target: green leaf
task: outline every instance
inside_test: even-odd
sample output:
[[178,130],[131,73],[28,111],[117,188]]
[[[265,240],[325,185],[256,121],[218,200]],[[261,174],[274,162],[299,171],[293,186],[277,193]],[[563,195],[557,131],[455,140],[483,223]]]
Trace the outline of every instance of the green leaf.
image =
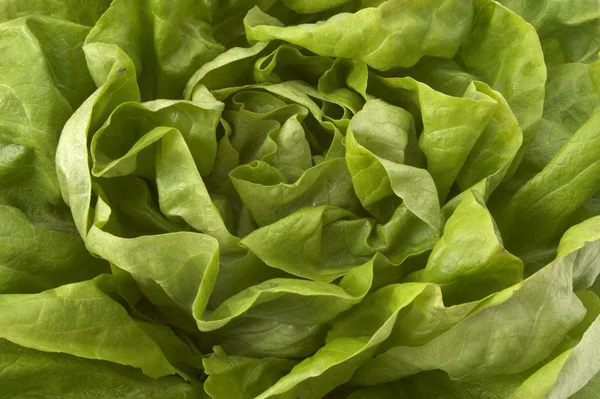
[[[342,209],[329,206],[316,206],[305,208],[289,216],[255,231],[242,239],[241,244],[245,246],[268,265],[285,271],[294,275],[319,281],[331,281],[367,260],[370,252],[355,253],[361,249],[345,244],[349,240],[359,243],[365,243],[368,233],[369,221],[357,220],[343,220],[343,218],[356,218],[351,213]],[[292,228],[295,232],[294,236],[289,233]],[[346,240],[340,240],[341,236]]]
[[547,64],[551,66],[573,62],[588,62],[598,57],[598,50],[600,50],[600,42],[598,38],[600,14],[596,0],[584,0],[569,4],[556,0],[551,0],[539,3],[529,4],[512,0],[504,0],[500,2],[520,15],[535,27],[539,34]]
[[[600,299],[592,292],[586,291],[578,294],[588,309],[588,313],[580,325],[584,324],[583,333],[576,345],[562,353],[543,366],[530,376],[509,398],[569,398],[591,380],[600,370],[600,362],[597,361],[596,344],[600,331]],[[569,335],[577,335],[577,331],[571,331]],[[581,328],[577,325],[576,330]]]
[[90,279],[101,273],[108,271],[108,265],[105,261],[92,257],[86,249],[79,235],[73,232],[54,231],[37,226],[20,211],[16,208],[5,206],[0,206],[0,264],[3,268],[2,277],[0,281],[0,293],[33,293],[75,282]]
[[233,355],[261,358],[272,357],[287,359],[293,359],[304,358],[314,353],[323,345],[326,329],[324,325],[288,324],[273,320],[250,318],[242,318],[218,330],[206,333],[204,337],[205,344],[221,344],[224,350]]
[[272,358],[251,358],[236,356],[228,356],[221,348],[216,347],[214,353],[209,357],[203,360],[205,371],[209,376],[205,384],[206,390],[211,397],[228,398],[252,399],[263,391],[285,374],[294,366],[295,362],[288,360]]
[[[290,372],[256,398],[274,398],[289,397],[320,398],[337,386],[348,381],[359,365],[372,356],[377,345],[387,338],[391,331],[396,317],[396,312],[405,307],[427,287],[422,284],[405,284],[401,286],[389,286],[395,288],[394,301],[388,304],[386,311],[369,314],[367,319],[362,319],[360,323],[344,323],[338,324],[329,332],[327,344],[311,357],[304,360],[294,367]],[[365,303],[371,302],[368,298]]]
[[[396,66],[408,67],[414,65],[422,56],[452,57],[469,29],[473,12],[470,1],[429,0],[421,6],[406,4],[396,0],[382,3],[378,8],[365,8],[354,14],[340,14],[319,25],[303,25],[284,27],[276,20],[268,21],[259,8],[253,8],[245,18],[246,34],[250,41],[283,40],[306,48],[319,55],[358,59],[379,70],[386,70]],[[361,26],[349,35],[347,26]],[[427,10],[436,9],[435,17]],[[315,36],[323,39],[316,41]],[[392,52],[396,57],[389,57]],[[404,36],[403,40],[397,39]]]
[[528,182],[506,203],[498,220],[502,230],[508,238],[506,246],[519,254],[529,250],[533,247],[551,243],[559,238],[561,233],[568,227],[570,217],[590,197],[598,190],[598,180],[596,170],[598,166],[596,153],[599,149],[594,145],[598,132],[596,127],[600,121],[600,109],[597,109],[573,136],[566,142],[543,170]]
[[237,192],[259,226],[265,226],[277,221],[302,208],[320,206],[325,204],[335,206],[353,211],[358,210],[360,205],[354,194],[351,178],[343,159],[339,158],[324,162],[309,169],[305,172],[295,181],[288,181],[282,172],[263,162],[259,162],[238,167],[230,175]]
[[[94,280],[66,285],[37,294],[5,294],[0,297],[0,336],[19,345],[47,352],[61,352],[89,359],[99,359],[139,368],[147,375],[154,378],[178,373],[177,369],[172,366],[158,344],[144,330],[140,324],[130,317],[122,306],[111,297],[114,293],[114,287],[111,277],[102,276]],[[96,344],[102,342],[101,347]],[[172,332],[172,338],[176,339]]]
[[81,397],[108,396],[128,399],[157,398],[166,399],[183,399],[204,398],[201,385],[185,383],[182,379],[170,376],[153,379],[133,368],[99,360],[91,360],[66,354],[37,351],[23,347],[2,339],[0,343],[0,366],[2,370],[0,377],[3,382],[0,391],[0,398],[29,397],[59,397],[67,399],[73,399]]
[[[551,351],[583,317],[585,309],[572,291],[574,253],[552,263],[526,280],[475,303],[445,308],[437,316],[438,331],[424,344],[417,346],[411,339],[422,340],[414,323],[409,324],[403,323],[401,317],[385,348],[389,348],[362,366],[353,377],[357,383],[371,385],[395,380],[423,370],[442,369],[454,379],[484,377],[523,371],[544,359]],[[423,306],[414,317],[427,320],[427,313],[437,312],[441,301],[433,295],[430,300],[414,304]],[[365,307],[359,306],[352,322],[358,324],[362,314],[378,310],[369,310]],[[457,324],[444,326],[440,321],[448,318]],[[379,302],[379,308],[392,298],[384,296]],[[457,313],[465,319],[456,318]]]
[[68,21],[87,26],[93,26],[110,5],[111,2],[107,0],[78,0],[74,1],[70,0],[61,0],[50,2],[46,2],[42,0],[7,0],[0,8],[0,22],[8,21],[17,18],[31,15],[40,16],[48,16],[54,18],[57,22],[61,20]]
[[198,324],[201,331],[210,331],[221,327],[237,317],[250,317],[271,320],[289,324],[313,325],[326,323],[358,302],[366,295],[372,284],[374,262],[370,261],[349,271],[337,285],[294,279],[276,279],[268,280],[244,290],[221,303],[217,309],[206,314]]
[[11,20],[0,24],[0,44],[3,54],[0,64],[2,71],[0,80],[0,204],[17,207],[36,224],[53,230],[72,231],[73,227],[67,209],[61,199],[55,168],[55,155],[59,137],[63,126],[73,111],[94,89],[90,75],[86,68],[81,43],[89,31],[87,27],[46,17],[29,17]]
[[410,281],[432,282],[439,284],[443,294],[444,302],[448,305],[476,300],[511,286],[521,281],[523,272],[523,264],[521,260],[508,252],[504,247],[498,231],[492,218],[482,202],[475,197],[472,192],[467,192],[455,211],[445,224],[444,233],[431,252],[425,269],[416,272],[409,276]]
[[179,98],[190,75],[201,66],[215,57],[223,51],[223,47],[214,41],[210,33],[208,5],[192,1],[179,2],[177,7],[168,7],[157,0],[118,0],[113,2],[110,8],[103,14],[86,39],[86,44],[99,43],[118,45],[132,60],[137,72],[141,95],[144,100],[156,98]]
[[440,224],[439,204],[435,185],[432,178],[425,170],[403,164],[410,139],[414,134],[412,117],[406,111],[378,100],[369,100],[364,107],[351,121],[346,139],[346,161],[352,177],[352,182],[363,206],[376,216],[388,221],[395,202],[394,195],[401,200],[409,210],[435,230],[439,230]]

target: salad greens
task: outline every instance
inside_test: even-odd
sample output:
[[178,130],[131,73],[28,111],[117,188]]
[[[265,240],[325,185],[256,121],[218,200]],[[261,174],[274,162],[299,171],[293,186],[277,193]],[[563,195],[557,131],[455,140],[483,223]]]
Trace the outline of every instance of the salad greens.
[[473,399],[600,398],[600,3],[596,0],[177,0],[0,0],[0,398],[425,399]]

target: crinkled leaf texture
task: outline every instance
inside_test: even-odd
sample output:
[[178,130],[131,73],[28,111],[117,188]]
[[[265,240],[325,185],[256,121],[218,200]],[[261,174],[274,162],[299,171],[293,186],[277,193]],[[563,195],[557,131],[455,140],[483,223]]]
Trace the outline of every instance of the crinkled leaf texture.
[[0,398],[425,399],[583,399],[600,397],[600,16],[599,0],[230,0],[226,1],[98,0],[2,0],[0,8]]

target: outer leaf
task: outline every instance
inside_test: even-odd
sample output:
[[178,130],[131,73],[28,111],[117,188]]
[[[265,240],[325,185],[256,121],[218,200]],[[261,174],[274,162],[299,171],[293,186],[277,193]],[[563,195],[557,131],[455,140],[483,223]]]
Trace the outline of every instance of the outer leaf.
[[[219,255],[217,242],[210,237],[197,233],[185,232],[125,239],[108,234],[93,226],[88,236],[88,242],[91,250],[133,275],[139,282],[146,296],[157,305],[176,308],[186,312],[199,319],[205,308],[218,271],[218,263]],[[151,280],[154,284],[149,285],[145,280]]]
[[[363,365],[352,378],[358,383],[370,385],[393,380],[424,370],[443,369],[454,379],[471,377],[490,376],[525,370],[549,355],[554,346],[558,344],[570,329],[583,318],[584,308],[572,292],[573,261],[576,257],[572,254],[554,262],[517,286],[509,288],[483,300],[474,308],[469,305],[470,315],[448,330],[440,329],[435,337],[423,345],[415,346],[408,338],[419,330],[414,324],[405,324],[400,320],[386,347],[393,347]],[[361,315],[371,311],[365,305],[359,308],[351,323],[360,323]],[[438,319],[453,318],[455,313],[463,312],[459,307],[449,308],[445,316],[439,315]],[[431,305],[426,305],[421,314],[432,312]],[[389,297],[380,300],[380,308]]]
[[540,129],[534,141],[528,146],[518,172],[508,184],[508,188],[514,191],[519,188],[543,169],[552,159],[577,130],[585,123],[600,104],[600,61],[590,64],[571,63],[549,68],[544,107],[544,113]]
[[59,20],[69,21],[88,26],[95,24],[100,17],[110,5],[111,1],[107,0],[79,0],[75,1],[69,0],[60,0],[51,2],[47,2],[42,0],[9,0],[2,3],[0,7],[0,22],[11,20],[28,15],[45,16],[49,16]]
[[90,29],[73,23],[47,18],[18,18],[0,24],[0,44],[2,48],[0,85],[0,204],[17,207],[38,225],[54,230],[73,231],[73,224],[61,199],[56,175],[54,158],[61,129],[73,111],[93,90],[93,82],[86,68],[81,43]]
[[[588,309],[586,317],[575,330],[583,328],[584,332],[579,341],[572,349],[567,350],[543,366],[532,375],[510,396],[511,399],[522,398],[569,398],[586,384],[600,369],[596,344],[600,333],[600,300],[594,293],[587,291],[579,294]],[[569,335],[578,335],[578,331],[572,331]]]
[[538,30],[544,51],[546,62],[552,66],[572,62],[587,62],[597,58],[600,47],[599,30],[600,12],[596,0],[580,0],[569,4],[556,0],[551,0],[539,3],[529,4],[512,0],[502,0],[501,3],[505,5],[523,17]]
[[102,16],[86,39],[86,44],[97,43],[116,44],[131,58],[136,68],[140,84],[140,91],[144,100],[156,98],[175,98],[180,97],[188,78],[196,69],[222,52],[222,46],[215,42],[210,33],[209,17],[207,6],[204,2],[186,1],[179,2],[177,7],[169,7],[157,0],[117,0]]
[[389,304],[389,310],[376,314],[372,314],[370,322],[357,325],[348,325],[332,330],[328,336],[328,343],[314,355],[295,366],[292,371],[256,398],[267,398],[295,397],[310,398],[320,398],[335,387],[348,381],[358,366],[373,354],[374,348],[388,336],[396,319],[396,312],[406,306],[427,287],[422,284],[406,284],[401,286],[396,286],[395,300]]
[[[428,0],[426,4],[411,2],[394,1],[386,2],[376,8],[366,8],[354,14],[341,14],[321,24],[284,27],[276,19],[267,25],[260,9],[255,8],[250,11],[244,20],[248,39],[253,41],[284,40],[308,49],[319,55],[358,59],[377,69],[384,70],[397,66],[408,67],[413,65],[424,56],[452,57],[466,34],[472,19],[473,8],[470,1],[440,0]],[[361,28],[348,35],[347,26],[360,26]],[[437,9],[435,16],[429,10]],[[390,58],[391,52],[397,55]]]
[[350,399],[409,399],[418,398],[461,399],[498,399],[508,397],[524,378],[520,375],[511,375],[480,380],[462,381],[451,380],[444,372],[435,371],[421,373],[395,382],[382,384],[357,390],[347,397]]
[[92,278],[101,273],[108,271],[108,264],[102,260],[92,257],[86,250],[81,239],[76,233],[72,233],[49,230],[35,225],[18,209],[6,206],[0,206],[0,264],[3,268],[2,277],[0,281],[0,293],[25,293],[42,291],[62,285]]
[[132,368],[99,360],[90,360],[65,354],[42,352],[22,347],[5,340],[0,340],[0,362],[1,374],[0,398],[30,397],[43,398],[58,397],[68,399],[75,399],[83,397],[117,397],[125,399],[190,399],[203,397],[202,387],[189,384],[176,377],[165,377],[153,379]]
[[100,359],[140,368],[146,375],[155,378],[179,372],[169,362],[155,341],[127,314],[128,313],[103,290],[113,291],[112,280],[104,276],[95,280],[67,285],[37,294],[7,294],[0,296],[0,336],[19,345],[48,352],[62,352],[90,359]]
[[507,246],[518,254],[530,251],[533,247],[551,243],[556,240],[568,225],[570,216],[590,197],[598,190],[598,180],[596,171],[599,166],[597,161],[599,148],[594,145],[599,132],[596,127],[600,121],[600,108],[598,108],[589,119],[568,141],[545,168],[518,191],[505,206],[503,214],[497,219],[507,239]]

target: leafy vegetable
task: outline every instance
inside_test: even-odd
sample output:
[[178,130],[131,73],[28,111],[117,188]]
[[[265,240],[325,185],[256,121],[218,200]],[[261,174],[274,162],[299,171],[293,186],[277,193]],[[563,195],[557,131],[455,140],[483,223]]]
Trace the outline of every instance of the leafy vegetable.
[[595,0],[317,0],[205,1],[113,0],[3,0],[0,9],[0,398],[210,398],[214,399],[423,398],[600,398],[600,162],[600,4]]

